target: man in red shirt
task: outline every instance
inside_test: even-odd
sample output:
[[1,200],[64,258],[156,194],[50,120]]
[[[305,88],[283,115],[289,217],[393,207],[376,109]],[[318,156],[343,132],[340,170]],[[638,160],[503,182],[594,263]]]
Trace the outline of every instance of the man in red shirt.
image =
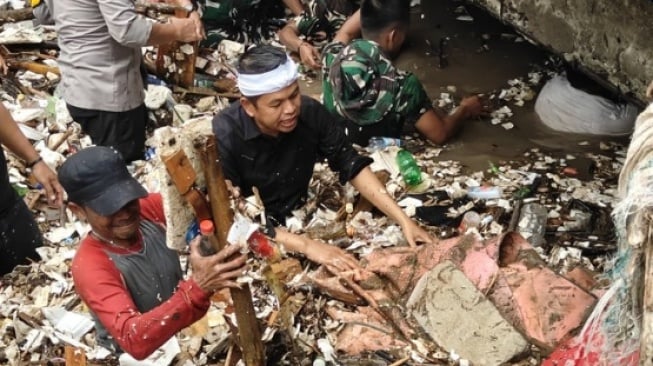
[[119,353],[126,352],[137,359],[144,359],[162,345],[176,333],[201,318],[208,310],[212,293],[223,288],[237,287],[236,278],[244,272],[246,257],[241,255],[229,260],[239,249],[231,245],[213,256],[201,257],[198,238],[191,243],[189,260],[194,272],[184,281],[177,253],[166,246],[163,208],[160,195],[149,194],[129,173],[120,154],[111,148],[97,146],[82,150],[68,158],[59,170],[59,180],[68,194],[70,208],[79,218],[90,223],[91,231],[82,241],[72,262],[72,273],[76,291],[89,308],[95,320],[98,344]]

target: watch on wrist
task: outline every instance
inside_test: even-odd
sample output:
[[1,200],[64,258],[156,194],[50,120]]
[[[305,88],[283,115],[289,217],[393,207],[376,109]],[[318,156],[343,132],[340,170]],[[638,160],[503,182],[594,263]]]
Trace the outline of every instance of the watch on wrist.
[[37,158],[31,161],[26,164],[26,168],[31,171],[34,167],[38,163],[43,161],[43,158],[40,156],[37,157]]

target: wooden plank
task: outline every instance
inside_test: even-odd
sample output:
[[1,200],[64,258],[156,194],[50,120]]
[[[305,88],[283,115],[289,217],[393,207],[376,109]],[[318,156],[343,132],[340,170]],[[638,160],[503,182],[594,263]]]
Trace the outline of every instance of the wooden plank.
[[190,161],[182,149],[180,149],[169,155],[162,156],[162,159],[173,182],[181,195],[186,194],[192,187],[195,182],[196,177],[196,173],[194,170]]
[[[211,135],[197,140],[196,146],[202,162],[214,222],[216,229],[216,234],[210,237],[212,244],[217,251],[228,245],[227,234],[233,223],[233,213],[230,207],[229,193],[225,180],[215,136]],[[243,360],[247,366],[261,366],[265,364],[265,355],[264,348],[261,338],[261,329],[254,308],[249,285],[243,284],[240,289],[231,289],[231,294],[234,305],[238,327],[239,337]]]
[[0,25],[8,22],[15,22],[25,20],[34,19],[34,17],[31,6],[27,8],[6,10],[0,11]]
[[[199,42],[184,43],[186,42],[173,41],[169,43],[159,45],[157,53],[156,67],[157,71],[157,75],[163,77],[172,83],[186,88],[194,86],[195,72],[195,64],[198,50]],[[174,16],[180,18],[186,18],[188,15],[187,11],[182,8],[175,8],[175,12]],[[166,66],[166,55],[175,66],[172,72]],[[189,47],[193,50],[190,54],[182,52],[182,47]]]
[[72,346],[66,345],[64,354],[65,362],[65,366],[87,366],[87,361],[86,356],[84,351],[78,348]]

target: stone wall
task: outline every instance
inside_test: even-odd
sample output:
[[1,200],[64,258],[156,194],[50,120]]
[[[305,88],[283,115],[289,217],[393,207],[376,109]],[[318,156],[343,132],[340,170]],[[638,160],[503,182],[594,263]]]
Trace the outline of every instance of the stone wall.
[[569,61],[576,61],[587,70],[616,87],[622,92],[640,100],[644,100],[646,87],[653,76],[653,28],[650,23],[653,19],[653,2],[649,0],[469,0],[487,9],[504,22],[512,25],[527,37],[559,54]]

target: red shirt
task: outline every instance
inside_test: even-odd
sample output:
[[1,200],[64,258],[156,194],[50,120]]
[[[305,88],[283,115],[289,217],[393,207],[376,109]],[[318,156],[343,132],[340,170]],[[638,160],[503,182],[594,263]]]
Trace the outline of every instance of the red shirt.
[[[167,300],[146,313],[140,313],[133,301],[120,273],[105,251],[123,254],[140,251],[142,247],[142,238],[130,249],[109,246],[88,234],[82,241],[72,262],[72,275],[77,293],[124,351],[137,359],[142,359],[148,356],[178,332],[201,318],[210,307],[210,295],[201,289],[192,279],[180,281],[177,291]],[[162,201],[160,194],[151,194],[140,201],[142,219],[165,225]]]

